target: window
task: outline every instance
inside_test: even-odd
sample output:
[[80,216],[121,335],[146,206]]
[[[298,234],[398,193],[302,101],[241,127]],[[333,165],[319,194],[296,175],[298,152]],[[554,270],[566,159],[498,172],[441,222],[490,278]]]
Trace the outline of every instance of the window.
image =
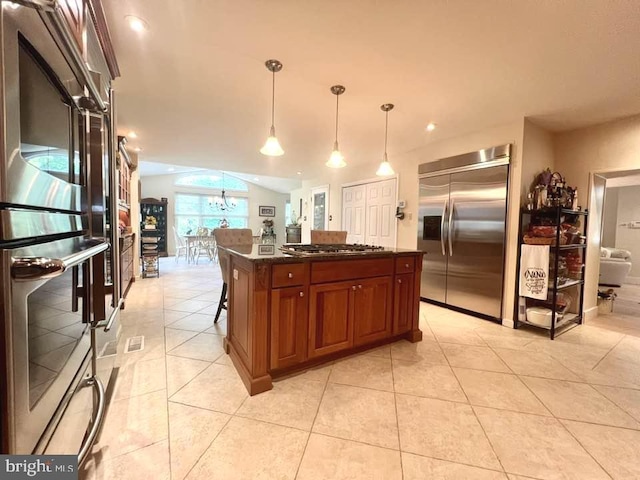
[[228,191],[247,192],[249,191],[247,183],[237,178],[225,175],[224,179],[221,177],[215,175],[198,173],[181,177],[175,183],[175,185],[180,186],[208,188],[222,190],[223,188]]
[[249,206],[249,202],[247,197],[234,197],[237,205],[232,211],[222,211],[214,205],[214,201],[215,195],[188,194],[184,193],[176,193],[175,200],[175,224],[178,235],[195,234],[198,227],[205,227],[211,229],[219,227],[222,220],[226,219],[230,228],[246,228],[248,224]]

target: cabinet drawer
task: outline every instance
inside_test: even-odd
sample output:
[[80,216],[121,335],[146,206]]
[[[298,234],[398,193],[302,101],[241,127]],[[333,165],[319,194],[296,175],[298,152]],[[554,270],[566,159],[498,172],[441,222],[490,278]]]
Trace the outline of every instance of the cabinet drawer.
[[303,285],[306,279],[306,264],[301,263],[292,264],[274,265],[272,271],[272,287],[275,288]]
[[400,274],[413,272],[415,269],[415,257],[400,257],[395,260],[395,266],[396,274]]
[[348,260],[332,261],[312,263],[311,270],[311,283],[323,283],[380,276],[391,275],[393,267],[393,258],[383,258],[381,259],[368,259]]

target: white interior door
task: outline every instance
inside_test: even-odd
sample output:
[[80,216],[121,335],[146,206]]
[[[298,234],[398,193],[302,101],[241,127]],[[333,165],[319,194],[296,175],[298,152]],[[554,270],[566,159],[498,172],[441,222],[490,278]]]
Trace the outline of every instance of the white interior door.
[[356,185],[343,188],[342,219],[342,228],[348,232],[347,239],[347,243],[364,243],[365,235],[365,199],[366,189],[365,185]]
[[395,216],[396,198],[396,178],[365,184],[365,243],[375,245],[387,247],[394,247],[396,239],[396,220]]
[[329,185],[319,187],[313,188],[311,191],[312,208],[311,215],[311,230],[329,230]]

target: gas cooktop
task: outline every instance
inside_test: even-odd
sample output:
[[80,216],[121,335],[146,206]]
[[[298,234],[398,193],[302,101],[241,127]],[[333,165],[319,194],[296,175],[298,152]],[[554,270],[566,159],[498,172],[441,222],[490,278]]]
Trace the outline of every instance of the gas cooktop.
[[279,249],[288,254],[300,256],[333,253],[363,253],[383,251],[385,248],[381,246],[354,244],[284,244]]

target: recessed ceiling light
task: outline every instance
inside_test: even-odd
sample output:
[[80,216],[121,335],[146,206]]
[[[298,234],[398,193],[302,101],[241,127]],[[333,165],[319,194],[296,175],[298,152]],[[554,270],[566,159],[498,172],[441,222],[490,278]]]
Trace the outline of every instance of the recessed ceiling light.
[[9,1],[7,1],[3,0],[2,3],[3,8],[6,8],[14,10],[18,9],[20,6],[19,4]]
[[426,126],[426,130],[429,132],[431,132],[436,129],[437,124],[432,122],[431,122]]
[[303,172],[299,171],[295,173],[297,173],[297,175],[302,175],[302,173]]
[[135,147],[134,150],[136,152],[140,152],[143,150],[139,147]]
[[260,179],[256,177],[255,178],[254,176],[253,181],[259,181]]
[[129,15],[124,17],[131,29],[138,33],[142,33],[148,29],[148,25],[147,22],[140,18],[132,15]]
[[129,131],[128,135],[127,136],[134,139],[138,138],[138,136],[136,132],[134,131]]
[[170,172],[176,171],[175,170],[175,168],[171,167],[166,170]]

